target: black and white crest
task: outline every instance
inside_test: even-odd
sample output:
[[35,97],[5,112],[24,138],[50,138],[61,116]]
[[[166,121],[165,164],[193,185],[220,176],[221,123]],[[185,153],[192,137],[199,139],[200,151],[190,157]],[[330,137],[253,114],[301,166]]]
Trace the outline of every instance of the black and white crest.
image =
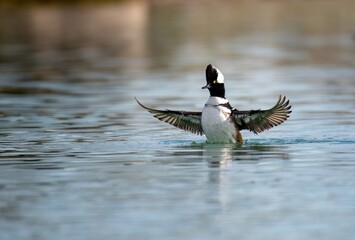
[[219,71],[219,69],[209,64],[206,69],[206,82],[207,82],[206,86],[203,87],[203,89],[209,89],[210,95],[211,96],[225,98],[224,75]]
[[209,64],[206,69],[206,78],[207,84],[212,84],[215,80],[215,83],[220,83],[220,84],[224,83],[224,77],[220,70],[212,65],[210,64]]

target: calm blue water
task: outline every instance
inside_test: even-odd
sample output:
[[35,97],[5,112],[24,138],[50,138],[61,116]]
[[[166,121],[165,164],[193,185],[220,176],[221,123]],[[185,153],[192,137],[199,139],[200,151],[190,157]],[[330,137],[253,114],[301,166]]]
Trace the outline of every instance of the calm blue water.
[[[0,225],[1,239],[211,239],[302,239],[349,240],[355,238],[355,54],[353,2],[278,3],[266,1],[257,3],[193,4],[150,4],[143,2],[127,2],[115,5],[33,7],[21,9],[1,9],[0,38]],[[231,145],[205,144],[205,138],[184,132],[158,121],[136,104],[134,97],[151,107],[199,111],[208,97],[208,92],[200,89],[205,84],[204,69],[210,62],[224,72],[228,98],[233,106],[242,110],[272,107],[280,94],[286,95],[293,104],[291,117],[283,125],[258,135],[243,131],[245,142],[242,146]]]

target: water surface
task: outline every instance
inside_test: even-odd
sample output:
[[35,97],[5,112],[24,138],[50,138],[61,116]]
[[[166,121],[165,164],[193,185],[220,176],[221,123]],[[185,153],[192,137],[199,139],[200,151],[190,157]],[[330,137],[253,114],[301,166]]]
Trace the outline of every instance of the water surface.
[[[355,205],[355,55],[353,3],[322,1],[287,3],[271,1],[253,3],[239,2],[220,4],[153,4],[134,1],[108,5],[70,6],[39,6],[22,9],[2,9],[1,14],[5,20],[0,22],[0,223],[1,239],[293,239],[354,239]],[[151,107],[200,111],[209,94],[200,88],[205,84],[204,69],[209,62],[219,67],[225,76],[228,100],[239,109],[255,109],[272,107],[281,93],[291,100],[293,111],[289,120],[279,127],[258,135],[243,132],[245,143],[241,145],[206,144],[204,137],[183,132],[153,118],[135,103],[134,96]]]

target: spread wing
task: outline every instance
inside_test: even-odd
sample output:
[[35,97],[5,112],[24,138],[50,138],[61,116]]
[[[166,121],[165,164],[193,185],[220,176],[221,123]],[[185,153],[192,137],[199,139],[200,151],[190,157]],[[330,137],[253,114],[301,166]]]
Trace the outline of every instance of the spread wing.
[[266,110],[260,110],[242,111],[234,110],[232,114],[235,118],[236,122],[240,128],[240,130],[247,129],[257,134],[276,126],[286,121],[292,111],[290,110],[292,105],[289,105],[289,100],[286,101],[286,97],[280,95],[278,101],[275,106],[270,109]]
[[201,120],[201,112],[176,111],[165,109],[167,110],[158,110],[147,107],[142,104],[135,98],[135,99],[140,106],[152,113],[154,117],[160,120],[168,123],[174,126],[183,130],[193,132],[191,133],[202,135],[204,134],[202,129]]

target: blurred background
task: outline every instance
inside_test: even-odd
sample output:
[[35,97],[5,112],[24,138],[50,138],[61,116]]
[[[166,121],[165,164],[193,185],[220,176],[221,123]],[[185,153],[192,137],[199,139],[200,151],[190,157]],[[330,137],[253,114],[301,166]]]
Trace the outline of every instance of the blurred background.
[[[0,225],[1,239],[217,239],[354,239],[355,102],[355,1],[306,0],[296,1],[266,0],[209,1],[139,0],[126,1],[84,0],[80,1],[0,0]],[[225,76],[226,94],[232,106],[241,110],[269,108],[276,102],[279,94],[286,95],[291,101],[293,111],[289,120],[271,131],[259,135],[243,132],[246,143],[240,146],[205,144],[205,138],[180,131],[156,120],[134,102],[134,96],[151,107],[200,111],[209,95],[200,88],[205,84],[205,67],[210,63],[219,68]]]

